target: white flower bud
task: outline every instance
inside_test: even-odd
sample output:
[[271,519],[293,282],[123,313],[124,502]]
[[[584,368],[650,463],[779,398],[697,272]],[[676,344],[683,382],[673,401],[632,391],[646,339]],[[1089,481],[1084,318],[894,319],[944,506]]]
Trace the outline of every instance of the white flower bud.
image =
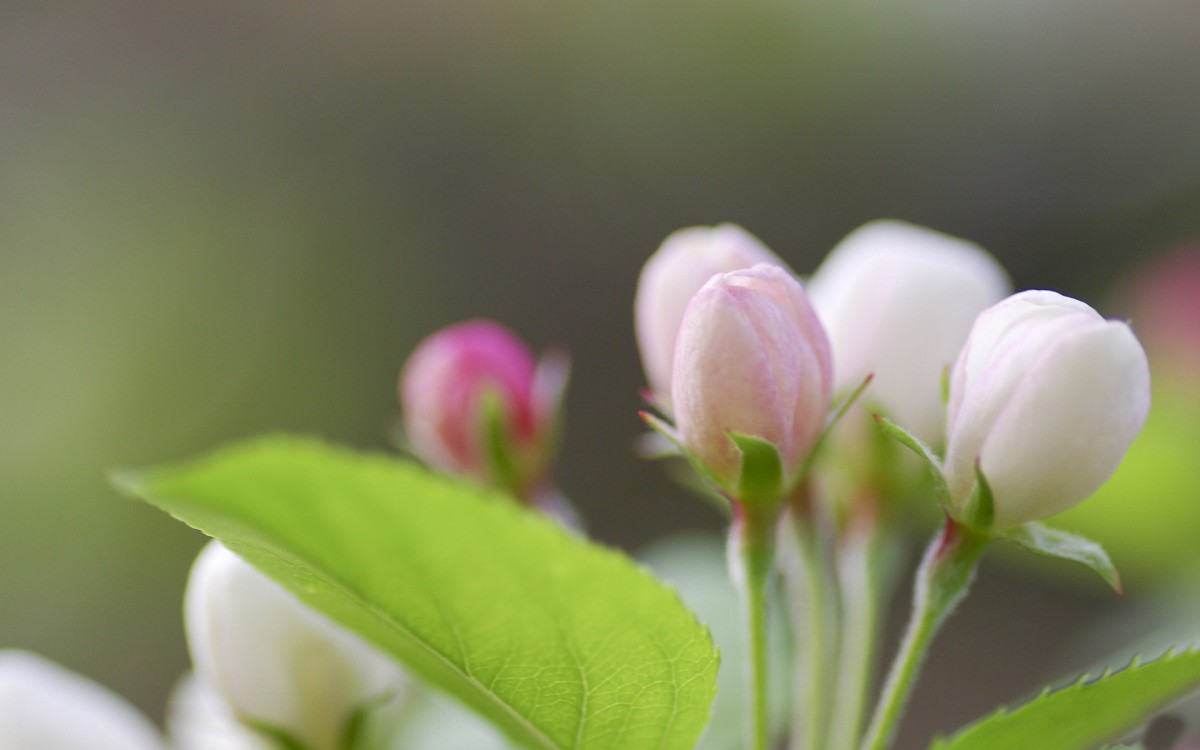
[[945,469],[952,501],[960,511],[974,490],[976,461],[992,490],[996,527],[1002,528],[1050,516],[1083,501],[1107,480],[1144,424],[1150,405],[1150,375],[1145,353],[1129,327],[1123,322],[1106,320],[1086,304],[1050,291],[1028,291],[1010,297],[980,314],[955,365],[950,386]]
[[1003,268],[981,248],[966,241],[899,221],[874,221],[854,231],[833,249],[807,284],[808,293],[828,333],[833,353],[836,390],[847,393],[861,384],[868,374],[875,374],[863,402],[883,409],[891,419],[930,445],[940,442],[944,423],[940,386],[943,370],[953,364],[977,314],[1009,293],[1009,283]]
[[313,610],[218,543],[214,541],[202,551],[192,570],[186,593],[185,623],[196,674],[225,699],[235,716],[247,723],[267,726],[290,735],[311,750],[338,749],[349,720],[365,704],[400,690],[402,673],[391,659]]
[[669,235],[645,264],[639,276],[634,309],[636,336],[649,386],[658,406],[665,407],[671,396],[671,381],[676,340],[686,307],[692,298],[713,275],[751,267],[761,262],[787,268],[786,264],[750,233],[734,224],[722,224],[714,227],[692,227],[678,230]]
[[268,740],[240,723],[222,697],[193,673],[187,675],[179,681],[170,698],[167,714],[167,726],[172,748],[176,750],[275,750]]
[[99,685],[34,654],[15,650],[0,651],[0,747],[9,750],[162,750],[163,744],[154,727],[128,703]]

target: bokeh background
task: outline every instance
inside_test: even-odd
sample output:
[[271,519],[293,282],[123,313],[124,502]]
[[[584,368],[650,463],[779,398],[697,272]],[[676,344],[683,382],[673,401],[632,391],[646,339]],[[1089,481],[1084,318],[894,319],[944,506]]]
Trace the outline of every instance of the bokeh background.
[[[1008,266],[1017,287],[1053,287],[1138,322],[1133,281],[1150,259],[1200,235],[1200,7],[1190,0],[963,3],[950,0],[673,0],[558,3],[529,0],[317,3],[275,0],[0,2],[0,645],[34,649],[113,687],[159,718],[169,686],[187,664],[179,615],[182,587],[200,536],[151,509],[121,498],[106,485],[105,470],[191,455],[231,439],[277,429],[313,433],[366,448],[386,448],[397,415],[394,380],[407,353],[432,328],[478,315],[500,318],[535,344],[570,349],[575,365],[560,479],[602,541],[631,549],[675,530],[720,528],[721,519],[632,455],[642,378],[632,338],[631,298],[640,265],[670,230],[733,220],[755,233],[803,273],[841,237],[870,218],[898,217],[978,241]],[[1087,664],[1128,634],[1189,620],[1153,606],[1192,580],[1200,527],[1196,382],[1185,356],[1155,408],[1153,443],[1080,524],[1112,547],[1132,592],[1119,602],[1097,582],[1055,569],[993,561],[931,662],[903,741],[908,747]],[[1161,353],[1200,343],[1167,335]]]

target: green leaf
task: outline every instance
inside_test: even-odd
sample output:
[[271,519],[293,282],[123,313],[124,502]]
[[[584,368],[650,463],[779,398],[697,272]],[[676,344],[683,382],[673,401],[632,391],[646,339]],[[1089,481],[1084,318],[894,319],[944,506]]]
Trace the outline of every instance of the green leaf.
[[784,488],[784,473],[781,459],[775,445],[755,436],[730,432],[726,435],[736,446],[742,457],[737,489],[738,499],[742,503],[761,504],[779,503],[782,499]]
[[301,598],[402,661],[411,671],[472,707],[524,747],[550,750],[630,748],[690,749],[703,729],[714,694],[718,658],[709,635],[675,595],[623,555],[589,543],[496,495],[386,456],[355,453],[306,439],[275,437],[236,446],[194,462],[117,477],[118,484],[222,542]]
[[879,414],[874,414],[875,421],[884,433],[910,449],[925,462],[933,477],[935,488],[940,504],[945,508],[950,508],[950,495],[940,460],[931,448],[914,435],[887,418]]
[[1098,574],[1118,593],[1123,593],[1118,572],[1107,554],[1098,543],[1077,535],[1036,522],[1031,522],[1005,532],[1004,537],[1038,554],[1063,559],[1084,565]]
[[1074,684],[1054,692],[1044,691],[1040,696],[1011,712],[1002,710],[960,731],[953,738],[934,740],[932,750],[1006,750],[1010,748],[1036,748],[1040,750],[1087,750],[1102,742],[1117,738],[1144,723],[1157,710],[1200,687],[1200,652],[1193,651],[1180,654],[1167,654],[1158,660],[1143,664],[1134,663],[1120,672],[1107,673],[1090,682],[1083,678]]

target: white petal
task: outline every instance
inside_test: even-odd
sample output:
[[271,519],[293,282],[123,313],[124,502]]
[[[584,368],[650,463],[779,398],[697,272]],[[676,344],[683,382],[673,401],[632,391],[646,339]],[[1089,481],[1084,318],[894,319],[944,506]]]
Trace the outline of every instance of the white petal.
[[1087,498],[1109,478],[1144,423],[1149,407],[1149,373],[1144,352],[1126,324],[1116,322],[1103,322],[1075,331],[1058,342],[1029,370],[987,437],[981,451],[981,465],[996,498],[996,522],[1001,527],[1053,515]]
[[163,744],[154,727],[137,711],[124,700],[97,684],[34,654],[15,650],[0,651],[0,748],[11,750],[162,750]]
[[940,393],[941,371],[953,363],[977,315],[1008,293],[1007,275],[995,260],[977,245],[927,229],[895,221],[875,221],[851,233],[832,251],[813,276],[808,286],[811,299],[827,328],[833,348],[838,390],[848,391],[859,385],[870,372],[875,375],[864,401],[879,406],[903,426],[930,444],[941,443],[943,415]]
[[270,744],[238,721],[220,695],[192,673],[180,680],[172,694],[168,707],[167,723],[173,750],[275,750]]

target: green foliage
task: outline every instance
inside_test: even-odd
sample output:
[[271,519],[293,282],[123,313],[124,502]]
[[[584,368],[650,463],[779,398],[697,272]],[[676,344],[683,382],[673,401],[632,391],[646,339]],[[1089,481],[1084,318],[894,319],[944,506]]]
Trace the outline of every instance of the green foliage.
[[1115,567],[1102,547],[1092,540],[1038,523],[1032,522],[1007,531],[1003,536],[1023,547],[1041,555],[1063,559],[1081,564],[1097,573],[1118,593],[1122,592],[1119,576]]
[[1144,664],[1133,663],[1121,672],[1105,674],[1090,682],[1083,678],[1071,686],[1052,692],[1048,691],[1011,712],[1003,710],[960,731],[953,738],[935,740],[931,750],[1004,750],[1035,747],[1039,750],[1087,750],[1104,741],[1114,739],[1144,723],[1154,711],[1200,686],[1200,651],[1179,654],[1167,654],[1157,660]]
[[706,723],[715,688],[718,659],[709,634],[673,594],[621,554],[592,545],[502,497],[386,456],[358,454],[306,439],[275,437],[236,446],[195,462],[117,477],[123,487],[222,542],[311,605],[360,634],[403,662],[411,671],[472,707],[525,747],[543,749],[652,748],[682,750],[692,748]]

